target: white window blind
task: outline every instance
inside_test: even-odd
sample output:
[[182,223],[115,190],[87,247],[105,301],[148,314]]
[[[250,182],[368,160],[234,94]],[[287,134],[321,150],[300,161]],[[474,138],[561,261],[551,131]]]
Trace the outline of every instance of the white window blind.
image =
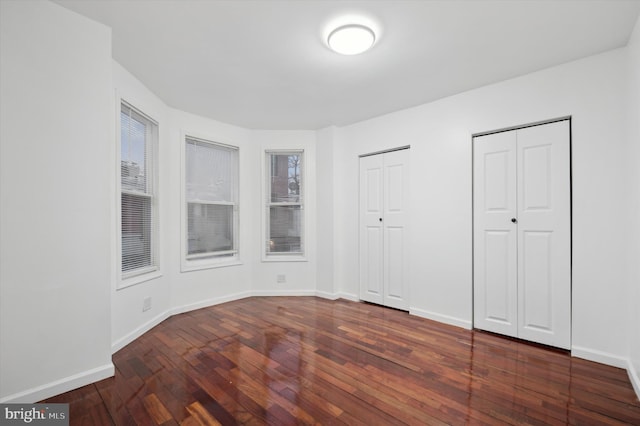
[[185,188],[187,231],[187,260],[236,256],[238,252],[238,148],[198,139],[186,137]]
[[266,255],[304,255],[303,223],[304,219],[303,188],[303,151],[280,152],[276,151],[268,152],[266,156],[267,181],[266,220]]
[[157,269],[156,248],[156,230],[155,170],[154,149],[157,144],[158,132],[157,124],[127,104],[122,102],[120,118],[121,171],[121,270],[124,278]]

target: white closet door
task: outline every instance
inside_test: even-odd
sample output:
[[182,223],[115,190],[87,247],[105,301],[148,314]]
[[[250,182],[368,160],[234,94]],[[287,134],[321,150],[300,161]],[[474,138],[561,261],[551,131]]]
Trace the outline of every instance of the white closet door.
[[409,175],[409,150],[405,149],[387,153],[362,157],[360,161],[360,251],[359,256],[360,266],[360,299],[366,301],[405,310],[409,307],[408,291],[409,245],[408,231]]
[[571,301],[570,242],[570,151],[569,146],[570,136],[568,120],[554,123],[517,130],[518,148],[518,283],[519,302],[518,306],[519,326],[518,334],[521,338],[566,349],[570,348]]
[[570,143],[569,120],[478,137],[474,138],[474,325],[478,328],[566,349],[570,348],[571,328]]
[[475,327],[513,337],[517,337],[517,226],[513,221],[516,217],[516,132],[504,132],[474,138],[474,323]]
[[384,180],[383,158],[379,154],[360,158],[360,241],[359,245],[360,291],[360,299],[366,301],[380,304],[384,303],[383,273],[384,245],[383,224],[382,220],[383,214],[383,184]]
[[384,305],[405,310],[409,308],[408,291],[408,244],[409,240],[407,231],[408,217],[409,187],[409,150],[406,149],[383,154],[384,174],[384,213],[383,217],[384,241]]

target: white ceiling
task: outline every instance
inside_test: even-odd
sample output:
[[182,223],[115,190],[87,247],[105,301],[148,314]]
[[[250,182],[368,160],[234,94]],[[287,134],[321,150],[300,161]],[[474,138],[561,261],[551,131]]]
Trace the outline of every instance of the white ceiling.
[[[640,11],[640,0],[597,0],[399,1],[332,1],[96,0],[56,0],[59,4],[105,24],[113,29],[113,57],[170,106],[232,124],[255,129],[316,129],[331,125],[345,125],[397,110],[421,104],[471,89],[626,45]],[[331,23],[340,23],[344,16],[360,16],[378,28],[378,39],[373,49],[359,56],[342,56],[330,51],[325,44],[326,33]]]

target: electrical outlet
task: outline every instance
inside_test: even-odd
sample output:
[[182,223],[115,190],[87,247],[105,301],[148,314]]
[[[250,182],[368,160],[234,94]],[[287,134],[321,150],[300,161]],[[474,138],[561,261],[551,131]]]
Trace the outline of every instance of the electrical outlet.
[[277,277],[277,283],[282,284],[282,283],[286,283],[286,275],[282,274],[278,274]]
[[143,300],[143,305],[142,310],[143,312],[147,311],[151,309],[151,305],[152,299],[151,297],[145,297]]

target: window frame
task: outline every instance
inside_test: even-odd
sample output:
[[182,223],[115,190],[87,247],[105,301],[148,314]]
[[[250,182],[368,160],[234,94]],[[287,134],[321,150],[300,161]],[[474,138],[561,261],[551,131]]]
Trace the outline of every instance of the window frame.
[[[116,243],[116,270],[118,278],[115,289],[121,289],[153,279],[161,276],[159,223],[160,225],[159,198],[159,159],[158,154],[159,150],[160,126],[158,121],[138,107],[136,102],[131,102],[116,95],[116,171],[116,199],[117,222]],[[151,264],[128,271],[123,271],[123,246],[122,196],[125,194],[137,197],[150,198],[151,217],[150,226],[150,250]],[[150,131],[145,136],[145,192],[141,192],[124,188],[122,184],[122,118],[123,106],[153,125]]]
[[[263,221],[262,258],[263,262],[307,262],[307,256],[306,240],[307,228],[306,201],[306,180],[307,160],[304,149],[300,148],[290,148],[286,149],[265,149],[263,152],[263,177],[264,181],[263,188]],[[300,244],[301,250],[298,252],[269,252],[270,239],[271,207],[286,207],[289,206],[299,206],[301,215],[300,234]],[[272,185],[271,167],[272,155],[301,155],[301,169],[299,175],[301,180],[300,187],[300,198],[298,202],[273,202],[271,199],[271,183]]]
[[[192,132],[181,132],[181,245],[181,272],[187,272],[242,264],[240,257],[241,253],[240,246],[240,147],[226,141],[221,143],[219,138],[213,138]],[[224,201],[218,202],[200,200],[199,204],[213,205],[232,206],[232,222],[233,248],[229,250],[223,250],[216,252],[201,253],[188,255],[189,217],[188,211],[190,202],[187,195],[187,146],[190,141],[207,144],[229,150],[235,151],[237,164],[235,170],[235,187],[231,189],[234,191],[235,202],[228,202]]]

